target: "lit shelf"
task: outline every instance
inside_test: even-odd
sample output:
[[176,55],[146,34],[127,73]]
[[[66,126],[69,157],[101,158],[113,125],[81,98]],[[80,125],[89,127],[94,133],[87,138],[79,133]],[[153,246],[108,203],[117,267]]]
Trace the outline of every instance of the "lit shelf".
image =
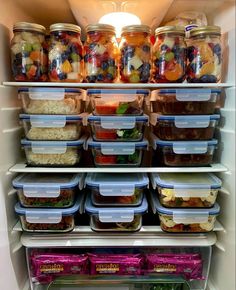
[[88,173],[92,172],[101,173],[135,173],[140,172],[145,173],[158,172],[156,173],[168,172],[166,173],[173,172],[182,173],[186,172],[190,173],[201,172],[226,172],[228,169],[223,165],[219,163],[212,164],[211,166],[203,167],[135,167],[123,168],[109,167],[105,168],[87,167],[30,167],[25,164],[27,163],[18,163],[9,169],[10,172],[15,172],[22,173],[20,172],[33,173]]
[[129,84],[123,83],[71,83],[49,82],[21,82],[7,81],[2,83],[4,86],[19,87],[65,87],[92,88],[128,88],[132,89],[139,88],[146,89],[169,88],[176,88],[174,87],[183,88],[188,87],[197,88],[204,88],[214,87],[223,88],[232,87],[236,85],[232,83],[157,83],[152,83],[144,84],[146,83],[133,84],[127,83]]

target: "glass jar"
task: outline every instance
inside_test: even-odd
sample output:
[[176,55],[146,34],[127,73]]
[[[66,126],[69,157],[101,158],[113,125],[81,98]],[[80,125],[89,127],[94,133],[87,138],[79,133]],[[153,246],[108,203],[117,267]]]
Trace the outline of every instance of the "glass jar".
[[47,52],[45,40],[45,27],[38,24],[33,23],[21,22],[17,22],[13,27],[14,36],[11,42],[11,64],[13,76],[16,81],[47,81]]
[[122,30],[122,36],[120,44],[120,50],[121,54],[120,63],[120,73],[121,81],[127,83],[146,83],[150,81],[151,69],[151,55],[150,28],[145,25],[131,25],[125,26]]
[[82,82],[83,78],[83,48],[82,43],[80,38],[81,30],[79,26],[73,24],[63,23],[57,23],[50,26],[50,33],[49,60],[49,75],[50,81],[57,82]]
[[155,33],[156,37],[156,41],[153,48],[153,81],[157,83],[179,83],[185,81],[186,71],[186,62],[187,56],[186,52],[185,35],[185,31],[184,27],[172,26],[164,26],[156,29]]
[[119,52],[117,43],[115,35],[115,29],[113,26],[105,24],[88,25],[86,29],[87,35],[87,39],[85,45],[85,54],[84,58],[85,66],[85,78],[87,82],[92,83],[111,83],[117,81],[118,71],[118,62]]
[[188,58],[187,81],[190,83],[218,83],[221,79],[221,66],[222,60],[221,37],[221,31],[220,27],[216,26],[203,26],[191,30],[190,34],[190,38],[188,48]]

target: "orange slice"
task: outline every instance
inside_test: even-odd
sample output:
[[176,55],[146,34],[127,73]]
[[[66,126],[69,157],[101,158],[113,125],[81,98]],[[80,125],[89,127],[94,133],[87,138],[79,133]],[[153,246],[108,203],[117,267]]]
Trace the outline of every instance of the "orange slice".
[[214,72],[215,68],[215,64],[212,62],[208,62],[204,64],[203,65],[200,70],[200,77],[204,75],[210,75]]
[[165,78],[170,81],[175,81],[179,79],[183,76],[183,70],[181,65],[177,63],[173,64],[173,62],[170,67],[169,65],[164,73]]
[[206,62],[213,61],[214,59],[214,55],[211,48],[210,47],[207,43],[200,43],[198,47],[200,55],[202,61]]

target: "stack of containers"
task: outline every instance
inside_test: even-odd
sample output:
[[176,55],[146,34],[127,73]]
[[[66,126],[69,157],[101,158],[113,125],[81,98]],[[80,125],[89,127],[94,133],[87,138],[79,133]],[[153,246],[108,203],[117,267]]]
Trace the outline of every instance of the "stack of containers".
[[[216,89],[171,89],[166,90],[157,90],[152,92],[151,102],[152,104],[152,111],[150,121],[152,125],[153,137],[153,148],[155,151],[152,162],[156,165],[175,166],[179,167],[184,166],[188,167],[193,166],[207,166],[211,164],[213,160],[213,154],[218,140],[213,139],[215,128],[220,116],[214,113],[220,96],[220,90]],[[180,174],[181,173],[171,174],[167,173],[158,175],[152,174],[151,177],[153,190],[157,188],[157,195],[154,191],[151,195],[152,206],[154,213],[158,212],[162,230],[169,232],[208,232],[213,230],[216,217],[220,211],[219,205],[215,203],[218,191],[221,185],[221,181],[215,176],[211,174],[192,173]]]

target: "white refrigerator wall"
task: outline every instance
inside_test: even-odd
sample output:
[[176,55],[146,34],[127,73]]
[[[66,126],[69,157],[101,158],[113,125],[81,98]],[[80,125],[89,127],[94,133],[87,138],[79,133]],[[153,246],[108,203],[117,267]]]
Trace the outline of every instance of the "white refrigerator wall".
[[[19,143],[21,132],[18,120],[18,115],[21,109],[19,100],[17,99],[16,89],[0,86],[0,200],[0,288],[11,290],[23,290],[27,278],[27,274],[23,247],[21,247],[19,239],[20,237],[18,232],[13,232],[12,229],[16,221],[16,217],[13,210],[16,198],[11,186],[11,181],[15,175],[9,173],[8,169],[22,158]],[[225,231],[218,234],[218,241],[216,246],[213,251],[213,259],[211,268],[210,283],[210,290],[231,290],[235,289],[235,242],[235,93],[235,88],[226,89],[226,99],[225,106],[221,111],[222,117],[224,123],[219,133],[221,141],[221,162],[228,167],[229,172],[218,175],[223,179],[223,185],[224,189],[219,197],[219,202],[222,208],[222,212],[219,218],[225,229]],[[41,0],[36,2],[40,9],[37,17],[37,6],[32,6],[31,9],[25,9],[26,2],[32,5],[33,1],[8,0],[0,2],[0,82],[10,80],[9,53],[9,46],[11,35],[12,25],[18,21],[33,21],[47,25],[50,24],[50,17],[53,11],[52,6],[46,5],[52,9],[42,9],[43,5],[47,1]],[[227,1],[215,0],[207,1],[198,0],[190,2],[201,8],[200,2],[208,3],[208,12],[211,2],[217,3],[218,9],[208,14],[210,21],[215,24],[219,25],[223,28],[224,36],[225,56],[229,65],[224,65],[225,77],[225,82],[235,82],[235,7],[233,1]],[[57,15],[55,10],[52,16],[54,21],[64,21],[73,22],[74,18],[65,3],[67,1],[58,1],[56,5],[64,7],[64,11],[60,9]],[[169,15],[173,14],[174,3],[170,8]],[[186,3],[186,1],[172,1],[178,3]],[[182,10],[186,9],[183,4],[181,9],[178,4],[179,9]],[[42,11],[46,10],[49,14],[43,14]]]

